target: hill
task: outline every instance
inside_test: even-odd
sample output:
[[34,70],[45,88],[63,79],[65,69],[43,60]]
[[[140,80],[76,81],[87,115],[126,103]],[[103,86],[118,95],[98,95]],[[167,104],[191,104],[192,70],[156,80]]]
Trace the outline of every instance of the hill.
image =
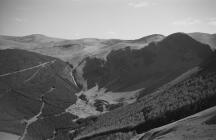
[[33,35],[21,36],[23,37],[17,36],[1,36],[0,38],[6,39],[7,40],[16,41],[22,43],[36,43],[40,44],[52,42],[57,42],[65,40],[63,39],[55,38],[46,36],[41,34],[31,34]]
[[22,36],[24,37],[8,36],[0,36],[0,49],[5,49],[9,48],[22,49],[39,53],[50,56],[59,58],[65,61],[67,61],[74,65],[77,65],[84,58],[88,56],[95,56],[103,58],[112,50],[115,50],[127,47],[129,46],[134,49],[141,48],[154,41],[158,41],[162,39],[164,37],[161,35],[155,35],[147,36],[137,40],[131,40],[109,39],[105,39],[87,38],[72,40],[64,39],[60,39],[38,34],[32,34],[34,35]]
[[152,92],[153,89],[155,89],[172,80],[181,74],[194,67],[198,65],[212,53],[211,49],[206,45],[200,43],[194,40],[186,34],[177,33],[171,35],[167,37],[161,41],[156,43],[153,42],[143,48],[139,49],[132,49],[128,47],[123,49],[113,50],[106,56],[105,60],[95,57],[89,57],[83,60],[75,69],[74,73],[78,83],[84,90],[90,89],[98,85],[100,88],[104,88],[108,91],[119,92],[131,91],[143,88],[145,88],[144,94]]
[[[73,122],[69,123],[64,121],[77,118],[77,116],[72,114],[66,113],[65,109],[76,102],[77,98],[75,94],[79,89],[75,84],[72,77],[72,68],[64,62],[56,58],[51,57],[23,50],[13,49],[7,49],[5,50],[0,50],[0,121],[0,131],[12,133],[24,136],[21,138],[29,140],[32,136],[36,136],[41,138],[46,136],[52,135],[54,129],[60,127],[59,125],[64,125],[65,126],[73,124]],[[60,121],[61,119],[61,123],[55,123]]]
[[211,108],[210,108],[198,113],[193,115],[177,121],[167,125],[153,129],[149,131],[131,138],[131,140],[146,140],[150,139],[154,140],[158,139],[163,140],[184,139],[197,140],[202,140],[206,139],[210,140],[214,140],[216,136],[215,133],[216,129],[215,124],[216,112],[216,108],[215,106]]
[[145,96],[135,103],[121,108],[116,109],[108,113],[106,113],[98,117],[97,120],[79,132],[75,139],[115,139],[128,139],[133,137],[134,135],[143,133],[153,128],[165,125],[172,122],[186,117],[195,113],[216,105],[215,103],[216,97],[216,80],[216,66],[215,68],[216,60],[216,52],[210,58],[205,61],[199,66],[199,70],[195,71],[188,76],[184,78],[179,82],[170,87],[166,88],[163,90],[159,90],[151,94]]
[[215,105],[215,69],[216,57],[209,45],[204,44],[200,40],[183,33],[176,33],[166,37],[158,34],[147,36],[136,40],[102,39],[89,38],[73,40],[58,39],[36,34],[22,37],[0,36],[0,131],[12,133],[21,136],[21,140],[61,139],[68,140],[73,138],[78,139],[128,139],[152,129],[178,120]]
[[214,51],[216,48],[216,35],[215,34],[211,34],[203,33],[195,32],[197,33],[189,33],[188,35],[192,37],[194,39],[204,44],[208,44],[210,47],[211,45],[211,47]]

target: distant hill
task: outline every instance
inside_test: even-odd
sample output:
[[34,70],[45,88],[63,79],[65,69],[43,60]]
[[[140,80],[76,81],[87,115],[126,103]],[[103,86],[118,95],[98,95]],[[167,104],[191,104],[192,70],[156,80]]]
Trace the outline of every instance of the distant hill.
[[207,44],[210,46],[211,46],[211,48],[215,50],[216,48],[216,34],[212,34],[202,33],[197,32],[195,33],[189,33],[188,35],[192,37],[194,39],[202,43]]
[[152,35],[148,36],[135,40],[131,40],[109,39],[105,39],[87,38],[72,40],[64,39],[60,39],[38,34],[32,34],[34,35],[22,36],[24,37],[8,36],[0,36],[0,49],[5,49],[9,48],[22,49],[39,53],[50,56],[56,57],[69,62],[74,65],[77,65],[84,58],[90,56],[96,56],[102,58],[106,57],[106,56],[110,51],[119,49],[127,47],[131,47],[133,49],[137,49],[141,48],[154,41],[155,42],[159,41],[164,37],[161,35]]
[[146,36],[139,39],[133,40],[131,40],[131,42],[142,43],[148,43],[156,41],[160,41],[164,39],[166,37],[163,35],[158,34],[154,34],[152,35]]
[[31,34],[33,35],[22,36],[24,37],[16,36],[1,36],[0,38],[4,38],[3,39],[15,41],[23,43],[40,43],[38,44],[53,42],[57,42],[65,40],[63,39],[55,38],[46,36],[41,34]]
[[31,50],[33,51],[34,49],[44,47],[44,48],[53,46],[56,43],[64,40],[65,39],[60,39],[56,38],[48,37],[44,35],[38,34],[31,34],[33,35],[23,36],[24,37],[16,36],[5,36],[1,35],[0,38],[0,49],[6,49],[8,48],[13,49],[11,48],[18,49]]

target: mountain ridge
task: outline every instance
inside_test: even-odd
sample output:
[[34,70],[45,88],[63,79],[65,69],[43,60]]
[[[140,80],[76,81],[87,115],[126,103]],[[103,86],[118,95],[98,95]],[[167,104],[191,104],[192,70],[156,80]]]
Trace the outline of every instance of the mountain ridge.
[[[84,60],[83,65],[85,63],[84,67],[81,62],[81,66],[84,68],[76,73],[83,73],[83,77],[79,77],[79,75],[75,76],[75,78],[88,80],[90,81],[90,82],[86,84],[90,87],[85,86],[87,85],[81,85],[84,87],[91,88],[97,84],[100,86],[98,87],[102,87],[105,85],[109,85],[108,87],[105,86],[108,90],[111,83],[106,83],[108,82],[103,83],[103,79],[109,79],[108,77],[112,77],[109,73],[115,74],[119,69],[119,73],[114,76],[114,78],[118,77],[117,75],[121,75],[125,73],[124,77],[128,77],[125,75],[130,75],[130,82],[135,75],[132,76],[133,73],[137,74],[141,72],[135,70],[135,66],[134,68],[133,65],[137,65],[137,69],[141,69],[144,74],[147,68],[151,71],[166,69],[168,65],[169,66],[175,65],[179,63],[185,66],[187,62],[189,65],[195,66],[201,62],[199,59],[202,59],[202,55],[203,53],[205,58],[205,52],[207,53],[206,56],[212,52],[207,45],[202,45],[185,34],[177,33],[178,34],[173,34],[167,37],[160,42],[156,43],[151,43],[145,47],[141,49],[137,50],[133,50],[129,48],[111,51],[108,55],[106,60],[101,59],[97,58],[88,58]],[[109,68],[113,65],[114,68],[112,72],[109,72]],[[96,76],[95,81],[94,79],[88,79],[88,75],[93,78]],[[186,60],[197,61],[196,63],[190,62]],[[177,60],[169,60],[169,58],[175,59]],[[168,64],[168,60],[173,62]],[[102,79],[99,79],[97,83],[97,77]],[[110,81],[115,81],[115,79],[111,79]],[[126,81],[122,79],[118,79],[121,81]],[[138,76],[140,79],[141,77],[139,74]],[[121,86],[115,85],[119,88]],[[175,67],[178,68],[182,65]],[[154,66],[160,67],[160,69]],[[134,80],[137,80],[136,76]],[[196,59],[196,57],[201,57],[199,58]],[[114,84],[119,81],[116,81]],[[107,77],[103,77],[107,75]],[[93,80],[92,84],[91,80]],[[139,57],[136,56],[141,56]]]

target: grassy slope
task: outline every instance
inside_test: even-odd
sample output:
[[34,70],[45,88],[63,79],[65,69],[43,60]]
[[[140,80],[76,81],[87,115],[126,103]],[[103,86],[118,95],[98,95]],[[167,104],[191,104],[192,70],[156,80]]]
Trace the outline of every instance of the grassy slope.
[[158,139],[163,140],[180,140],[184,139],[197,140],[215,140],[216,136],[216,127],[215,123],[216,113],[216,106],[213,107],[205,110],[188,117],[166,125],[161,127],[156,128],[141,134],[137,135],[130,140],[150,140],[148,139],[154,140]]
[[76,139],[91,137],[102,134],[107,135],[111,133],[117,132],[132,131],[136,131],[137,133],[141,133],[152,128],[153,128],[167,124],[171,122],[185,117],[212,106],[216,104],[215,102],[216,98],[216,58],[215,54],[211,59],[202,65],[202,70],[193,74],[188,78],[169,88],[163,91],[156,92],[152,94],[145,96],[138,102],[115,110],[111,112],[104,114],[98,118],[96,122],[91,125],[87,127],[78,135]]
[[[0,91],[0,131],[3,131],[17,134],[22,136],[27,121],[31,118],[37,114],[42,106],[43,102],[45,103],[40,116],[41,118],[46,117],[64,112],[67,107],[76,102],[76,97],[74,93],[78,92],[78,88],[74,85],[72,80],[70,76],[70,72],[72,71],[68,65],[62,61],[58,59],[27,51],[23,50],[9,49],[11,50],[0,50]],[[75,117],[74,115],[71,115],[71,119]],[[9,75],[5,75],[6,72]],[[42,126],[40,129],[43,130]]]

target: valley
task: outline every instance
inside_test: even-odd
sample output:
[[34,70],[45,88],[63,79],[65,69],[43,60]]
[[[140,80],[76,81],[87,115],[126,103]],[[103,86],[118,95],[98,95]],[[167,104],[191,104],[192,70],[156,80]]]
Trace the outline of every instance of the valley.
[[[210,34],[198,33],[175,33],[167,36],[156,34],[133,40],[107,39],[101,39],[89,38],[73,40],[53,38],[37,34],[22,37],[4,36],[0,36],[0,131],[17,135],[20,140],[82,140],[86,139],[95,140],[118,140],[173,139],[174,136],[179,139],[195,139],[202,138],[215,140],[215,128],[214,121],[216,93],[216,73],[215,36]],[[202,128],[198,128],[205,122],[207,122]],[[199,132],[198,136],[195,135]]]

